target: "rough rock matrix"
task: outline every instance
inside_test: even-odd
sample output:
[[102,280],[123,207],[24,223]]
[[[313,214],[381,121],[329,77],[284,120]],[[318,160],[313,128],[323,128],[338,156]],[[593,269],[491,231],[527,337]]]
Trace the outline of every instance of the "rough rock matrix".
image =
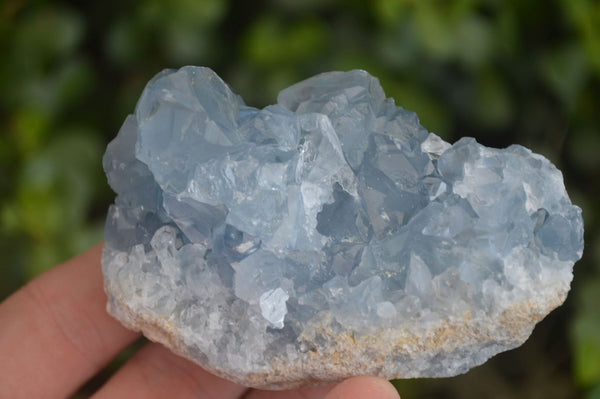
[[323,73],[281,91],[276,104],[259,110],[248,106],[209,68],[186,67],[157,74],[147,85],[133,115],[129,116],[104,155],[104,166],[110,185],[118,195],[107,216],[103,265],[109,312],[123,323],[219,375],[247,386],[276,389],[326,383],[362,373],[394,378],[451,376],[467,371],[497,353],[523,344],[538,321],[564,301],[570,286],[573,264],[582,256],[583,226],[580,209],[569,202],[560,171],[542,156],[516,144],[503,150],[484,147],[469,137],[450,145],[420,126],[417,116],[386,99],[377,79],[362,71]]

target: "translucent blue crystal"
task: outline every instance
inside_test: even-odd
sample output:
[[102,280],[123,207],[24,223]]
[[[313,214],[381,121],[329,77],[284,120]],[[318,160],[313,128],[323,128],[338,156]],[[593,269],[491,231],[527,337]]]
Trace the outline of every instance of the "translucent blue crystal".
[[570,203],[560,171],[542,156],[516,144],[505,149],[487,148],[466,137],[451,145],[423,129],[415,115],[387,100],[378,80],[362,70],[323,73],[285,89],[279,95],[277,104],[261,109],[249,107],[210,68],[188,67],[161,72],[149,82],[136,107],[106,151],[103,164],[111,186],[118,195],[107,216],[103,264],[109,311],[129,327],[140,331],[215,373],[249,386],[283,388],[338,380],[352,375],[373,374],[390,378],[448,376],[466,371],[498,352],[520,345],[529,335],[536,322],[563,302],[569,289],[573,265],[583,254],[583,225],[580,209]]

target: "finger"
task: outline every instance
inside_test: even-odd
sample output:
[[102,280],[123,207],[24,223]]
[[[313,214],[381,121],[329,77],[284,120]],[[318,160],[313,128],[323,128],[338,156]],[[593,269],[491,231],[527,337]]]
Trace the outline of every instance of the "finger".
[[344,399],[400,399],[399,395],[394,387],[386,380],[374,377],[361,376],[348,379],[337,385],[329,385],[320,387],[304,388],[296,390],[274,391],[268,391],[254,390],[249,392],[243,399]]
[[364,376],[354,377],[344,381],[333,388],[325,397],[325,399],[366,399],[370,398],[385,399],[400,399],[400,396],[392,384],[388,381],[380,378]]
[[95,395],[94,399],[144,398],[148,399],[157,398],[232,399],[241,397],[248,389],[213,375],[191,362],[174,354],[161,345],[154,343],[149,343],[134,355]]
[[0,398],[36,397],[53,398],[65,397],[93,375],[138,335],[123,327],[105,312],[106,298],[103,289],[100,260],[101,243],[80,256],[50,270],[31,282],[0,304]]
[[318,399],[324,398],[327,393],[333,389],[333,385],[327,385],[318,387],[304,388],[293,390],[272,391],[258,390],[252,390],[242,399]]

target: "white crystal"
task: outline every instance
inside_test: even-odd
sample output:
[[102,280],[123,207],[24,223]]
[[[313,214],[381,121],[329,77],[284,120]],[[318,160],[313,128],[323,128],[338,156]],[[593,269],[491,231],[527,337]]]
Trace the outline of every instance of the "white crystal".
[[289,295],[280,287],[269,290],[263,293],[260,297],[259,302],[262,315],[273,327],[280,329],[284,327],[284,320],[287,310],[286,302],[289,298]]

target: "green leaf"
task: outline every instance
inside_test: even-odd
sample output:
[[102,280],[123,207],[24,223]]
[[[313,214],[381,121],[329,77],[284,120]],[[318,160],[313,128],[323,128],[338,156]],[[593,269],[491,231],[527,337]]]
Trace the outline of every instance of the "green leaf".
[[600,276],[596,275],[595,279],[587,280],[585,284],[580,291],[580,295],[581,309],[572,325],[572,333],[574,345],[574,363],[575,377],[579,384],[588,387],[600,383]]
[[430,57],[438,60],[451,59],[454,55],[456,50],[457,44],[453,29],[452,22],[450,18],[438,9],[434,8],[429,2],[420,2],[416,8],[414,17],[415,29],[422,45]]
[[13,39],[15,46],[25,58],[36,60],[38,64],[59,59],[71,53],[80,42],[83,36],[83,26],[82,21],[79,15],[66,8],[58,7],[41,7],[24,17],[19,26]]
[[50,237],[59,234],[64,230],[83,223],[86,211],[91,202],[101,175],[101,143],[91,134],[73,133],[57,138],[41,152],[26,163],[20,178],[14,206],[22,231],[38,240],[46,240]]
[[500,128],[506,126],[512,117],[513,113],[512,103],[505,83],[500,80],[494,72],[488,71],[481,74],[475,89],[475,94],[472,100],[472,104],[477,121],[483,126],[487,128]]
[[587,80],[588,74],[584,53],[579,44],[580,43],[572,42],[552,49],[541,58],[541,71],[542,75],[550,87],[566,106],[571,110],[575,108],[579,99],[580,94]]
[[494,43],[490,24],[482,18],[475,14],[469,14],[456,23],[455,43],[457,43],[456,50],[457,56],[467,67],[478,67],[486,63],[489,59],[494,50]]
[[251,28],[245,40],[244,53],[250,63],[263,67],[272,67],[290,66],[297,63],[317,58],[322,51],[328,46],[328,36],[326,27],[317,19],[303,19],[291,24],[287,24],[279,18],[273,15],[269,15],[259,20]]
[[600,399],[600,384],[597,384],[597,385],[590,389],[585,396],[585,399]]
[[15,111],[13,115],[12,128],[11,135],[16,148],[20,155],[26,158],[30,156],[40,149],[44,143],[49,130],[52,116],[46,109],[35,107],[24,107]]
[[399,23],[405,12],[406,5],[403,1],[397,0],[374,0],[369,3],[373,13],[381,25],[385,27],[393,27]]
[[597,76],[600,76],[600,3],[594,0],[579,0],[575,1],[569,0],[562,0],[561,4],[566,12],[566,15],[577,30],[580,36],[580,40],[585,49],[589,63],[595,70]]

